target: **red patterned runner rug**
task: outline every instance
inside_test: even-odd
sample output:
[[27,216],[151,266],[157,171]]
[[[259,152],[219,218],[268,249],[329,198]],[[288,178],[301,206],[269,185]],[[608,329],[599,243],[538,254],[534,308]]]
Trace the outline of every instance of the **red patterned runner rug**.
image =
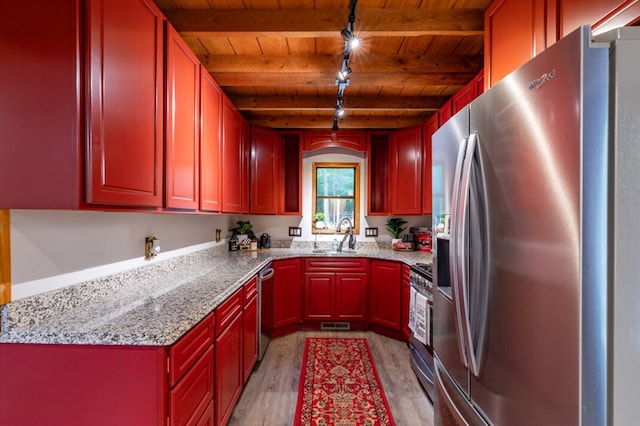
[[392,415],[370,352],[366,338],[306,338],[294,426],[305,425],[325,425],[356,426],[365,425],[395,425]]

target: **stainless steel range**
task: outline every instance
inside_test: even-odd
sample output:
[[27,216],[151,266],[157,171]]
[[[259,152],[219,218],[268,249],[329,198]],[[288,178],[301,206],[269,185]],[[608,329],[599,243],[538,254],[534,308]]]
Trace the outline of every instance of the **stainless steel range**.
[[433,313],[432,268],[431,264],[417,263],[411,266],[410,271],[411,296],[410,301],[409,325],[412,330],[409,346],[411,366],[429,397],[433,401],[434,382],[433,339],[432,323]]

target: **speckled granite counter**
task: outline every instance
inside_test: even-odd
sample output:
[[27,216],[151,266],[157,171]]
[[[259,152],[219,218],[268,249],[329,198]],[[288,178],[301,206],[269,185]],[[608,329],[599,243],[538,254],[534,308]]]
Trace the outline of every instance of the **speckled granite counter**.
[[418,262],[431,263],[431,253],[394,251],[387,249],[365,250],[343,253],[319,253],[310,248],[277,248],[250,253],[226,251],[225,245],[181,257],[153,263],[147,266],[13,302],[7,305],[9,327],[0,334],[0,343],[90,344],[95,345],[171,345],[272,260],[289,258],[315,256],[345,256],[374,258],[405,262],[411,264]]

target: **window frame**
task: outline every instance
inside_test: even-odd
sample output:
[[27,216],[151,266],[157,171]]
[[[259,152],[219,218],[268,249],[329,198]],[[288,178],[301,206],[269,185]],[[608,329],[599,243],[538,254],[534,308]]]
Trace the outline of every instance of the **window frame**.
[[[311,228],[312,234],[335,234],[337,229],[316,229],[313,218],[317,212],[316,210],[317,202],[317,170],[320,168],[345,168],[354,169],[354,197],[325,197],[323,198],[344,199],[354,199],[354,214],[353,233],[358,235],[359,231],[360,205],[360,163],[354,162],[314,162],[312,165],[312,185]],[[343,229],[340,233],[345,233],[347,229]]]

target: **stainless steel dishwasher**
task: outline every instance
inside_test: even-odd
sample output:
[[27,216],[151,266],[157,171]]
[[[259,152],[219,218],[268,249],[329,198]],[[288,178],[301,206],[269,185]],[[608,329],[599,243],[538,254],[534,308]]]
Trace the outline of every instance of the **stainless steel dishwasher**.
[[269,291],[270,286],[272,286],[273,277],[275,272],[271,262],[260,271],[258,275],[258,304],[259,308],[258,317],[258,361],[262,360],[270,340],[270,336],[263,329],[263,321],[265,309],[263,294],[265,290]]

